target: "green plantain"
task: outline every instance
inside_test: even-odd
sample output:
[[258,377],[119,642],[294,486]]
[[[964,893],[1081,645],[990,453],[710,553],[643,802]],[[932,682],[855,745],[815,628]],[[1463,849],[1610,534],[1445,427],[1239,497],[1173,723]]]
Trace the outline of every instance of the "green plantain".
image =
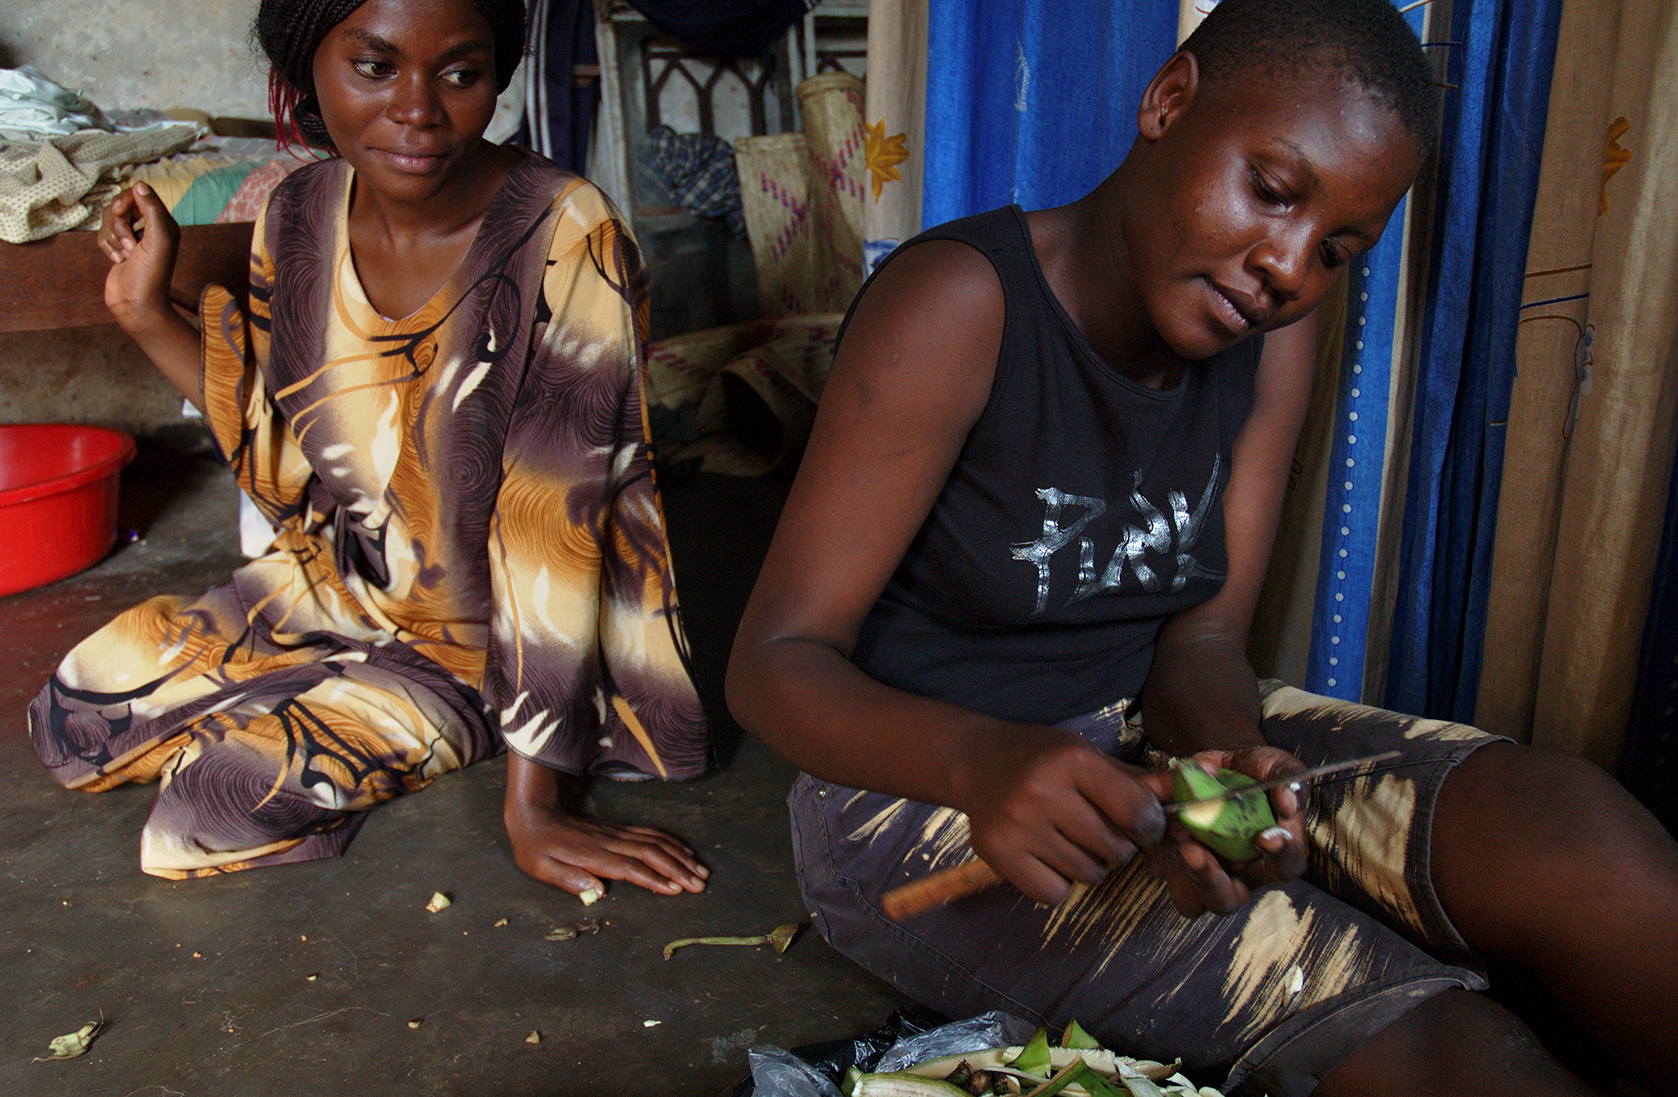
[[1221,795],[1227,791],[1255,783],[1249,776],[1221,768],[1213,775],[1192,759],[1172,759],[1171,764],[1174,798],[1178,802],[1216,797],[1221,798],[1182,809],[1177,815],[1191,836],[1228,861],[1248,861],[1259,857],[1259,850],[1253,845],[1253,838],[1276,823],[1266,793],[1230,797]]

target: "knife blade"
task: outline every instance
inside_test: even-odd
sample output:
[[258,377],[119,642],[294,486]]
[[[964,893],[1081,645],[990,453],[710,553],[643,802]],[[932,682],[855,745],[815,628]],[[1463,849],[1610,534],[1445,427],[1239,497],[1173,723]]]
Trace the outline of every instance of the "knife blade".
[[1167,813],[1176,813],[1193,806],[1239,797],[1327,777],[1342,781],[1358,775],[1349,771],[1401,757],[1403,752],[1395,750],[1328,764],[1243,785],[1219,795],[1162,804],[1162,810]]

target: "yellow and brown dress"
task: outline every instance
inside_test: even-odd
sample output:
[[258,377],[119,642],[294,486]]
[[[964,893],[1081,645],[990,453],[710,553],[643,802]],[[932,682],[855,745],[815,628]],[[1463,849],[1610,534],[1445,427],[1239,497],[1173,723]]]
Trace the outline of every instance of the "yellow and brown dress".
[[636,245],[595,187],[532,155],[510,172],[456,272],[421,310],[395,321],[377,314],[361,288],[348,246],[347,214],[354,173],[337,159],[301,169],[276,190],[254,233],[248,315],[218,286],[205,292],[204,391],[208,421],[241,486],[280,528],[273,551],[198,599],[161,595],[129,610],[73,649],[30,707],[32,745],[61,784],[95,792],[125,781],[161,780],[142,839],[142,869],[175,878],[339,854],[370,807],[506,747],[552,768],[624,778],[698,776],[710,763],[706,722],[691,679],[641,402],[646,299]]

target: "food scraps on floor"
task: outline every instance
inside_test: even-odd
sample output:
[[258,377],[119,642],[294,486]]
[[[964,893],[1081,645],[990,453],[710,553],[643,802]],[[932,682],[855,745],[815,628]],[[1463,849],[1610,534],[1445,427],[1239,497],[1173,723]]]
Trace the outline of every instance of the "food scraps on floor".
[[87,1023],[75,1032],[53,1038],[49,1043],[49,1055],[36,1058],[32,1061],[40,1062],[67,1059],[85,1054],[105,1024],[101,1020]]
[[805,923],[786,923],[765,934],[748,936],[710,936],[679,939],[668,943],[663,950],[663,958],[668,961],[676,950],[691,945],[756,946],[771,945],[777,954],[784,953]]

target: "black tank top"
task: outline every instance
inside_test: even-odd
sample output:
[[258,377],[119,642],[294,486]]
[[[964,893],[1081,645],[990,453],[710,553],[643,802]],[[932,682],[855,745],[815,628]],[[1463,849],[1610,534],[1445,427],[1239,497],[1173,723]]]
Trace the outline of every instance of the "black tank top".
[[1005,321],[991,395],[929,515],[859,632],[852,661],[869,675],[889,685],[1005,719],[1052,724],[1137,694],[1148,674],[1155,636],[1165,616],[1208,600],[1221,588],[1227,566],[1222,502],[1234,440],[1250,412],[1261,339],[1252,339],[1206,361],[1189,363],[1175,389],[1157,391],[1122,377],[1093,350],[1054,296],[1039,266],[1024,213],[1014,205],[926,231],[893,254],[930,239],[960,240],[986,255],[1002,281]]

